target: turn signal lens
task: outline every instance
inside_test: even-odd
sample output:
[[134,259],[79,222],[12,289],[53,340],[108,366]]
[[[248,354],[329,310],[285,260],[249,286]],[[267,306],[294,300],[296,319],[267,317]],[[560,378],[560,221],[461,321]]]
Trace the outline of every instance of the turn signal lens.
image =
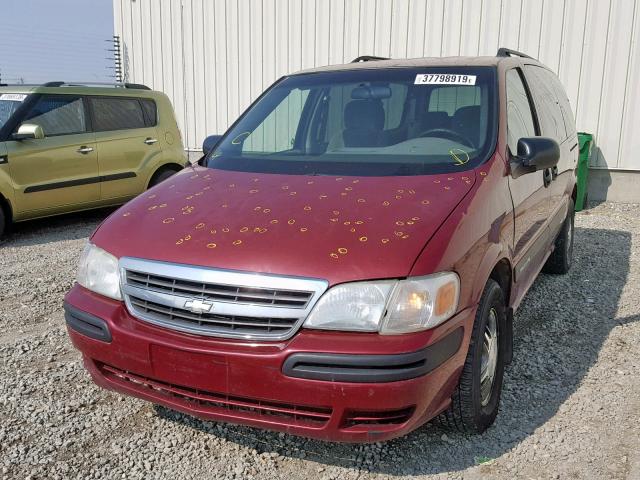
[[432,328],[444,322],[454,314],[457,308],[459,293],[459,278],[455,273],[448,272],[417,278],[410,278],[398,282],[387,308],[387,313],[381,324],[380,334],[402,334]]
[[435,316],[444,316],[451,312],[455,311],[457,300],[457,296],[458,286],[453,280],[439,287],[436,297],[434,312]]

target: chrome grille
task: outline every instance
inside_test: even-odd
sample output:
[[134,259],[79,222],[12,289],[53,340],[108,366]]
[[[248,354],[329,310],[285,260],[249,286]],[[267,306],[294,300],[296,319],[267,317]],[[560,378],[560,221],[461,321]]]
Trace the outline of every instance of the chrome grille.
[[152,261],[125,257],[120,260],[121,280],[125,302],[131,314],[144,321],[175,330],[201,335],[262,340],[280,340],[290,338],[299,328],[315,303],[329,285],[323,280],[258,274]]
[[187,296],[197,296],[213,300],[252,304],[259,304],[304,308],[314,293],[307,291],[282,291],[278,290],[218,284],[209,284],[132,271],[127,271],[127,284],[149,289]]
[[232,330],[233,331],[243,331],[248,333],[281,332],[290,330],[295,324],[298,319],[278,318],[262,318],[226,315],[220,315],[205,313],[192,313],[185,310],[168,307],[133,296],[129,296],[132,305],[136,310],[151,314],[170,322],[188,327],[190,326],[204,328],[211,326],[215,326]]

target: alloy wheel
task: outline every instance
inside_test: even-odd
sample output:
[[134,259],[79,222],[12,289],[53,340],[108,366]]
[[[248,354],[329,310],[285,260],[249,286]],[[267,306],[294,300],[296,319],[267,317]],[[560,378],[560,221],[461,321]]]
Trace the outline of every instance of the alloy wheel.
[[480,397],[482,406],[486,406],[490,400],[496,371],[498,356],[498,332],[497,328],[498,320],[498,315],[494,307],[490,309],[485,327],[482,349],[480,380]]

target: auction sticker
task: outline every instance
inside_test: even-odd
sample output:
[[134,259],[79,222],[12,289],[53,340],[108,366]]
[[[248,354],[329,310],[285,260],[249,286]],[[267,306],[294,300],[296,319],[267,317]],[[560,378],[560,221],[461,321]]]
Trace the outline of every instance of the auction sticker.
[[0,96],[0,100],[18,101],[22,101],[28,96],[25,94],[5,93],[7,94],[1,94]]
[[415,79],[414,84],[421,85],[439,84],[454,85],[475,85],[476,81],[476,75],[450,74],[446,73],[440,74],[418,74]]

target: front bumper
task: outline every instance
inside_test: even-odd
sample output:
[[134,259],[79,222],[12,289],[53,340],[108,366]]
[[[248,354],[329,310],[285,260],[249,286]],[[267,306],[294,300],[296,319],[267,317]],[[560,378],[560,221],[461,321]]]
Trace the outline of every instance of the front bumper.
[[[68,310],[68,332],[75,346],[82,352],[85,365],[98,385],[147,400],[204,419],[236,423],[330,441],[363,442],[383,441],[403,435],[423,424],[447,407],[464,363],[475,311],[469,308],[436,329],[412,334],[383,337],[371,334],[302,330],[288,341],[259,343],[188,335],[148,324],[131,316],[123,303],[97,295],[76,284],[66,296],[65,306]],[[69,317],[84,316],[78,324]],[[382,367],[386,370],[382,376],[375,374]],[[90,325],[78,329],[84,320]]]

